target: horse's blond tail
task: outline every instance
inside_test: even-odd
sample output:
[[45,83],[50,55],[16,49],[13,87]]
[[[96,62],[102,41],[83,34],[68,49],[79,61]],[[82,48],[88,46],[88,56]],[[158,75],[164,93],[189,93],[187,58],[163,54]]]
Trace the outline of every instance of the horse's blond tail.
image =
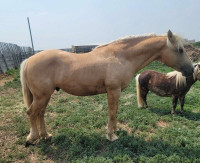
[[33,98],[32,93],[31,93],[29,88],[28,87],[24,77],[24,68],[26,64],[27,60],[27,59],[23,61],[20,66],[20,79],[22,87],[23,96],[24,102],[27,106],[27,108],[29,108],[33,100]]
[[139,73],[136,77],[136,81],[137,95],[137,99],[138,107],[143,107],[143,100],[141,94],[141,87],[139,82],[139,78],[140,74]]

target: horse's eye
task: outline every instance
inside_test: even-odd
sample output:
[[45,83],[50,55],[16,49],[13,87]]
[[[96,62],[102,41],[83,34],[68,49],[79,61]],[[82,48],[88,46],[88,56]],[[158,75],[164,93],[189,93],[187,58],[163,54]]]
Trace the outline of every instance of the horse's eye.
[[183,49],[181,47],[179,50],[180,55],[181,54],[183,53]]

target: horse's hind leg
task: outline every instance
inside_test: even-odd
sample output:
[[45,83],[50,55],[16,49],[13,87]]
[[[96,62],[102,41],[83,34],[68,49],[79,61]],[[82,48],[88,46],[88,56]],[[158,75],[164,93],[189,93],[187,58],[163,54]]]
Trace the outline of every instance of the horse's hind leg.
[[144,107],[147,109],[149,109],[147,102],[147,95],[149,90],[145,89],[141,89],[141,95],[144,103]]
[[108,106],[108,115],[109,117],[108,122],[107,135],[107,139],[111,141],[113,141],[119,138],[114,134],[114,132],[116,129],[116,116],[118,108],[118,101],[120,96],[121,90],[121,88],[118,89],[114,89],[114,90],[109,89],[107,90]]
[[182,97],[179,97],[180,102],[181,110],[180,110],[182,114],[184,112],[184,108],[183,110],[184,104],[185,96],[180,96]]
[[38,116],[42,109],[42,108],[46,107],[46,102],[45,98],[35,98],[37,97],[33,98],[33,101],[31,105],[27,111],[27,113],[29,117],[31,126],[30,130],[30,134],[27,136],[26,145],[27,146],[31,144],[36,140],[39,138],[39,134],[38,130],[37,121]]
[[41,138],[42,136],[42,138],[47,140],[51,139],[52,135],[47,132],[45,123],[44,116],[46,108],[47,105],[50,99],[51,98],[45,98],[44,101],[44,106],[39,113],[37,119],[37,126],[39,130],[39,134]]
[[173,115],[175,115],[175,110],[177,105],[178,99],[179,98],[174,96],[172,97],[173,99],[172,98],[173,105],[171,113]]

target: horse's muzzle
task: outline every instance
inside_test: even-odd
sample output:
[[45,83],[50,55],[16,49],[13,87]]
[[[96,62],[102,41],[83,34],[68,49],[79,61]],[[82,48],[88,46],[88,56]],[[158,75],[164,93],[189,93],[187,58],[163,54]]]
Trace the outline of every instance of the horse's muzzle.
[[183,76],[188,77],[193,75],[194,71],[194,67],[190,67],[192,68],[185,68],[181,70],[183,71],[181,71]]

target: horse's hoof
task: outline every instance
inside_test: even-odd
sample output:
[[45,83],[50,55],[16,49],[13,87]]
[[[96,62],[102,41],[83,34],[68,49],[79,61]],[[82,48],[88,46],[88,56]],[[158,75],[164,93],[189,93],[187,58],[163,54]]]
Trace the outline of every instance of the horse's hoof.
[[118,139],[118,137],[114,134],[111,135],[107,134],[106,137],[109,141],[114,141]]
[[47,138],[46,136],[46,142],[50,142],[52,138],[52,135],[50,133]]
[[31,145],[36,145],[28,141],[26,141],[25,147],[29,147]]

